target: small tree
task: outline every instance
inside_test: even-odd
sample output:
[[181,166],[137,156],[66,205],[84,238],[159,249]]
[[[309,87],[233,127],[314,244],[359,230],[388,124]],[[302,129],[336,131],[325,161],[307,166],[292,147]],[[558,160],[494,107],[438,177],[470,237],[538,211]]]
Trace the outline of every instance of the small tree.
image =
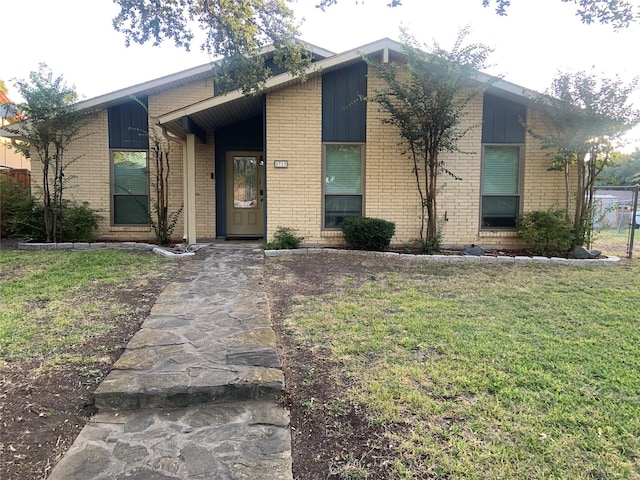
[[170,150],[168,141],[162,137],[155,128],[149,133],[150,145],[150,169],[149,174],[153,197],[151,209],[147,211],[149,222],[153,229],[157,241],[159,245],[168,245],[171,241],[171,236],[183,209],[182,204],[178,210],[169,212],[169,187],[170,165]]
[[[615,146],[621,136],[640,122],[640,112],[628,103],[629,96],[637,87],[637,78],[626,86],[618,79],[600,79],[591,73],[579,72],[574,74],[562,73],[555,78],[546,96],[535,99],[537,106],[547,121],[548,131],[541,131],[528,127],[529,134],[542,141],[542,147],[554,149],[551,170],[563,170],[565,182],[565,210],[567,220],[572,221],[576,245],[583,245],[590,242],[594,196],[594,189],[598,176],[614,156]],[[575,176],[575,191],[571,190],[572,170]],[[574,194],[573,220],[571,218],[571,198]]]
[[28,81],[20,80],[15,84],[25,102],[14,107],[27,119],[15,126],[7,127],[7,130],[29,140],[18,147],[26,157],[41,162],[45,234],[47,242],[63,241],[63,228],[64,192],[71,177],[65,177],[65,169],[79,157],[67,158],[67,147],[78,138],[80,130],[84,122],[76,110],[74,104],[79,98],[73,86],[68,86],[61,76],[55,77],[45,64],[40,64],[38,72],[31,72]]
[[484,89],[485,85],[478,86],[478,71],[483,68],[491,50],[482,44],[462,45],[468,33],[466,28],[459,33],[453,49],[449,52],[436,44],[426,52],[418,48],[415,41],[406,31],[402,32],[403,49],[406,56],[406,69],[401,69],[395,64],[381,64],[369,59],[368,62],[387,86],[375,91],[368,100],[378,104],[380,111],[389,114],[382,122],[396,126],[407,148],[406,153],[411,160],[421,204],[420,241],[437,249],[439,239],[437,209],[438,179],[442,173],[459,180],[458,176],[449,170],[440,156],[440,152],[460,152],[458,143],[473,126],[463,127],[462,122],[467,113],[468,104]]

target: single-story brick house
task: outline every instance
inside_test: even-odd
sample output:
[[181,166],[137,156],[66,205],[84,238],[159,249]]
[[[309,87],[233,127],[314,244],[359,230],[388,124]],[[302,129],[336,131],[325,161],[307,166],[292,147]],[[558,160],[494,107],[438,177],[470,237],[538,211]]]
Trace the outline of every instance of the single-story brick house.
[[[156,126],[171,143],[170,209],[184,208],[173,237],[193,243],[219,238],[271,238],[279,226],[296,228],[307,244],[333,244],[341,241],[340,223],[346,214],[376,217],[395,222],[397,230],[392,243],[401,244],[419,236],[420,208],[411,161],[403,155],[396,127],[383,124],[375,105],[352,101],[382,86],[375,74],[368,75],[364,54],[385,61],[402,61],[402,45],[387,38],[337,55],[309,45],[316,67],[304,82],[286,72],[270,77],[262,94],[245,97],[239,90],[218,96],[208,64],[81,102],[77,107],[90,118],[84,133],[67,154],[82,157],[66,170],[75,177],[75,187],[67,190],[66,197],[88,202],[104,215],[96,236],[102,239],[136,240],[154,238],[139,205],[150,202],[149,184],[145,176],[149,154],[149,141],[138,132]],[[442,177],[444,187],[439,197],[439,212],[445,217],[443,243],[449,245],[479,244],[485,246],[516,246],[515,217],[525,211],[564,205],[563,173],[548,171],[549,157],[536,141],[526,134],[518,119],[526,118],[529,125],[540,125],[541,118],[532,107],[528,90],[500,79],[475,99],[464,122],[477,126],[462,140],[461,149],[471,154],[444,154],[449,168],[463,179],[458,182]]]

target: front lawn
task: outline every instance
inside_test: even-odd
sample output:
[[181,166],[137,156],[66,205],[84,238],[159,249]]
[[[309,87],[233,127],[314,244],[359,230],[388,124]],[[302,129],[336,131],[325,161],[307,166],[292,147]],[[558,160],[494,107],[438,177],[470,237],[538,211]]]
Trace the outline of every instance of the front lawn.
[[106,250],[102,251],[48,251],[42,252],[0,251],[0,478],[10,480],[40,480],[46,477],[73,441],[93,412],[93,393],[149,312],[157,296],[167,283],[168,272],[176,266],[148,253]]
[[[288,379],[298,379],[288,392],[293,416],[294,466],[301,478],[323,478],[301,475],[315,461],[322,462],[326,478],[412,479],[419,478],[564,478],[568,479],[615,478],[640,478],[640,266],[627,265],[608,269],[551,265],[419,264],[350,256],[268,258],[267,268],[270,291],[274,299],[274,320],[280,325]],[[302,432],[314,430],[316,422],[323,422],[324,437],[336,437],[330,448]],[[372,434],[354,434],[358,422],[352,418],[356,411]],[[296,444],[319,458],[297,459]]]

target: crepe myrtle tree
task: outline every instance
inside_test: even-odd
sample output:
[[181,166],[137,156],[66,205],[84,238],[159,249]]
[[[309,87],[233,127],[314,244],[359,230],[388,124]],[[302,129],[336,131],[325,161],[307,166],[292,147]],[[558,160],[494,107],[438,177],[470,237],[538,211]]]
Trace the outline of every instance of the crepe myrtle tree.
[[75,108],[78,97],[74,87],[67,84],[61,76],[55,76],[44,62],[37,71],[30,73],[28,80],[16,80],[16,87],[24,102],[14,105],[15,111],[20,113],[24,120],[5,129],[29,140],[16,145],[27,158],[40,163],[42,178],[42,198],[44,210],[44,225],[47,242],[58,242],[63,240],[64,193],[73,177],[65,175],[66,168],[80,157],[68,157],[67,149],[70,144],[79,138],[81,129],[85,121]]
[[404,29],[401,34],[407,67],[391,63],[382,64],[368,58],[367,62],[385,84],[366,99],[378,105],[380,111],[387,114],[382,121],[397,128],[406,149],[403,153],[410,159],[420,200],[421,214],[420,240],[427,249],[438,250],[440,241],[437,202],[437,196],[442,187],[438,181],[443,174],[457,180],[461,179],[446,166],[441,152],[461,152],[459,145],[461,138],[478,125],[467,125],[463,123],[469,103],[486,88],[487,84],[478,80],[479,70],[485,67],[487,59],[492,50],[481,44],[463,45],[469,29],[460,30],[454,46],[449,52],[436,44],[424,51]]
[[[564,171],[565,187],[565,205],[566,219],[573,224],[576,245],[590,244],[593,222],[592,217],[595,187],[599,175],[616,155],[615,150],[624,134],[640,123],[640,112],[629,102],[631,94],[636,90],[638,82],[637,78],[626,84],[618,78],[600,78],[594,74],[581,71],[574,73],[559,72],[544,96],[534,97],[534,103],[545,119],[548,127],[545,131],[527,125],[527,131],[535,138],[539,139],[543,147],[553,150],[551,170]],[[572,197],[574,202],[571,209]]]

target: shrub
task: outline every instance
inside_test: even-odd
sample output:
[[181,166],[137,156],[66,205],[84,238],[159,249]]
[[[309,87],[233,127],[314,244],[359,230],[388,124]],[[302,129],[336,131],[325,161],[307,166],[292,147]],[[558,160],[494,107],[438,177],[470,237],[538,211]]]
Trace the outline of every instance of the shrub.
[[431,255],[435,254],[439,252],[441,247],[441,235],[439,231],[437,237],[433,239],[424,239],[416,238],[408,241],[404,246],[405,252],[410,253],[417,253],[422,254]]
[[528,212],[521,216],[517,222],[518,235],[524,240],[527,245],[529,252],[535,255],[541,255],[550,256],[564,254],[569,250],[574,242],[573,227],[571,223],[566,221],[564,211],[550,209],[545,211],[539,210]]
[[290,228],[279,226],[274,234],[274,241],[263,243],[263,248],[266,250],[297,249],[305,238],[294,235],[298,230]]
[[342,224],[342,229],[345,241],[350,249],[363,250],[384,251],[388,247],[395,231],[395,224],[385,220],[375,218],[359,217],[345,217]]
[[[44,221],[44,208],[40,200],[32,196],[29,188],[22,186],[14,180],[3,175],[0,179],[1,202],[0,206],[2,213],[2,226],[7,235],[18,237],[26,237],[37,242],[46,241],[46,231]],[[68,241],[75,242],[80,241],[87,242],[93,239],[92,232],[98,225],[100,217],[96,210],[91,209],[87,202],[79,203],[64,201],[60,216],[62,220],[62,231],[59,237],[60,241]]]
[[97,227],[101,217],[95,210],[90,207],[88,202],[77,203],[75,202],[65,202],[63,209],[63,233],[62,237],[65,241],[80,242],[89,242],[93,240],[93,232]]
[[0,174],[0,222],[3,235],[22,237],[30,237],[39,240],[46,237],[44,229],[44,214],[43,210],[32,196],[29,187],[22,185],[14,179],[5,174]]

